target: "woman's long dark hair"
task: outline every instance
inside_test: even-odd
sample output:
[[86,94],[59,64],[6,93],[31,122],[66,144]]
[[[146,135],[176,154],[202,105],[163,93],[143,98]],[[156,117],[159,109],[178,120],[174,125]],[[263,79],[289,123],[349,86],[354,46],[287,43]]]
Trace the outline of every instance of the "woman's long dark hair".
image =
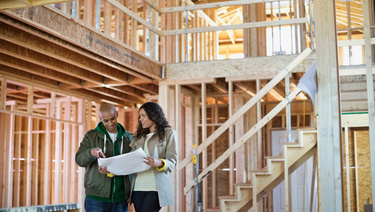
[[[162,109],[157,103],[151,102],[147,102],[142,105],[139,110],[144,109],[149,119],[155,123],[156,125],[156,133],[158,134],[160,141],[164,140],[165,137],[164,132],[165,128],[170,127],[166,119]],[[150,129],[148,128],[143,128],[140,122],[140,121],[138,117],[138,124],[135,136],[138,139],[142,137],[145,137],[149,132],[150,134]]]

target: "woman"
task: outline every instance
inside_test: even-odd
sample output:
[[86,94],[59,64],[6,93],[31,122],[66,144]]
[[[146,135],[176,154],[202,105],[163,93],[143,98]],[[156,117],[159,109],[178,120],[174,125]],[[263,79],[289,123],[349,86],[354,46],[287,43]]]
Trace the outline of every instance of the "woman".
[[133,175],[132,188],[132,201],[137,212],[144,212],[159,211],[162,207],[173,204],[173,193],[169,174],[176,165],[177,161],[177,138],[176,131],[171,128],[170,127],[165,117],[161,107],[156,103],[152,102],[147,102],[140,107],[139,114],[139,125],[130,145],[134,151],[139,148],[143,149],[147,156],[144,161],[146,164],[151,166],[151,168],[145,171]]

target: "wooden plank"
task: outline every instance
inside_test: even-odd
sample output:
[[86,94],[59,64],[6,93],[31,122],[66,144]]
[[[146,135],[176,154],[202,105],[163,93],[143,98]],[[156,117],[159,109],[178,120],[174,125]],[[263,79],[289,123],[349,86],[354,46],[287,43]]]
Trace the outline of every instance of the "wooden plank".
[[[16,207],[20,206],[20,202],[21,194],[20,188],[21,176],[20,177],[21,169],[21,159],[20,161],[21,155],[21,148],[22,136],[18,134],[18,138],[15,142],[15,160],[16,158],[15,165],[15,170],[14,189],[13,197],[14,201],[14,204],[12,204],[13,208],[14,206]],[[21,131],[22,131],[22,117],[18,116],[16,116],[16,131],[14,132]]]
[[[19,20],[44,31],[76,45],[90,52],[97,54],[97,51],[101,53],[103,57],[120,64],[133,70],[135,70],[130,74],[139,74],[139,76],[144,75],[156,79],[161,79],[161,71],[162,65],[158,62],[150,58],[145,55],[135,51],[129,46],[89,26],[78,20],[72,20],[71,17],[54,8],[46,7],[39,7],[37,13],[33,13],[30,9],[22,9],[14,11],[7,11],[3,13]],[[53,16],[55,21],[49,22],[44,21],[45,17],[49,17]],[[56,22],[63,23],[66,27],[64,29],[55,24]],[[71,33],[71,31],[78,31],[81,33]],[[73,30],[64,30],[67,27],[71,28]],[[26,17],[33,17],[32,21]]]
[[[365,39],[353,39],[349,40],[342,40],[338,41],[338,47],[351,46],[360,46],[358,45],[364,46],[365,44]],[[370,40],[371,44],[375,44],[375,38],[370,38]]]
[[[273,2],[277,2],[277,0],[236,0],[232,1],[224,1],[211,3],[207,3],[195,5],[189,5],[176,7],[162,8],[158,8],[153,5],[149,4],[161,13],[170,13],[188,11],[194,10],[198,10],[214,8],[218,8],[222,7],[231,6],[245,5],[259,3]],[[149,3],[149,0],[146,0],[147,3]],[[281,0],[284,1],[288,1],[286,0]]]
[[24,190],[25,202],[26,206],[30,206],[31,205],[31,201],[32,185],[32,159],[33,141],[33,137],[32,133],[33,127],[33,121],[32,117],[28,117],[28,121],[27,128],[28,129],[27,140],[26,168],[26,177],[24,182],[26,185],[26,189]]
[[114,0],[105,0],[110,3],[114,6],[121,10],[121,11],[125,13],[134,19],[139,22],[152,31],[159,35],[163,35],[163,32],[161,31],[156,27],[155,27],[151,24],[147,22],[147,21],[140,17],[134,12],[130,10],[118,2]]
[[[43,198],[43,202],[44,204],[48,204],[50,203],[51,195],[50,188],[51,180],[50,175],[51,177],[51,161],[51,137],[52,139],[51,132],[51,122],[50,120],[46,120],[46,125],[45,142],[44,147],[45,145],[45,150],[44,155],[45,159],[44,164],[44,182],[43,191],[44,195]],[[52,91],[51,96],[51,100],[52,100],[47,109],[47,113],[49,117],[54,117],[55,113],[55,108],[56,104],[55,103],[56,93]]]
[[288,157],[289,159],[288,153],[288,149],[287,145],[283,145],[283,149],[284,165],[284,187],[285,191],[284,195],[285,197],[285,212],[289,212],[289,210],[292,211],[292,206],[290,209],[289,206],[291,206],[289,190],[290,190],[289,180],[289,162]]
[[[4,0],[0,2],[0,10],[14,9],[28,7],[38,6],[52,4],[65,4],[62,2],[66,2],[67,0],[33,0],[35,1],[25,0],[16,1],[10,0]],[[68,0],[68,1],[72,1],[73,0]]]
[[[78,126],[78,142],[76,148],[78,148],[79,144],[83,139],[86,131],[86,114],[85,116],[86,110],[86,105],[85,100],[81,99],[79,99],[78,102],[78,109],[77,113],[78,117],[77,118],[78,122],[82,123],[82,124]],[[78,186],[77,191],[78,195],[78,199],[77,199],[79,203],[84,203],[85,194],[84,185],[84,179],[85,169],[82,167],[78,167]]]
[[[15,170],[15,162],[14,158],[15,144],[16,142],[14,134],[15,130],[15,119],[16,119],[14,114],[10,114],[9,128],[8,149],[8,157],[6,177],[7,177],[6,184],[7,190],[5,194],[6,196],[5,195],[6,202],[4,202],[4,204],[5,208],[9,208],[12,207],[13,197],[13,170]],[[14,110],[14,106],[11,106],[11,110]]]
[[[198,177],[198,183],[202,181],[202,176],[204,176],[210,172],[215,169],[225,160],[239,148],[252,136],[266,124],[275,116],[282,110],[284,109],[286,105],[290,103],[301,91],[298,87],[292,92],[291,92],[287,99],[282,100],[280,103],[265,116],[261,119],[261,121],[256,124],[240,138],[236,141],[232,147],[228,149],[216,160],[209,166],[201,172]],[[185,195],[196,183],[195,181],[191,181],[184,189]]]
[[355,175],[355,184],[356,190],[355,188],[356,198],[356,208],[358,209],[360,208],[359,193],[359,188],[358,167],[358,159],[357,142],[357,133],[355,130],[353,133],[354,151],[354,157]]
[[[54,171],[55,169],[54,176],[54,186],[53,190],[56,191],[61,191],[62,187],[61,173],[61,169],[62,163],[61,165],[62,155],[62,124],[60,121],[56,121],[55,128],[55,154],[54,156],[55,164]],[[61,203],[61,192],[54,192],[54,200],[53,204],[57,204]],[[60,119],[62,115],[61,104],[63,103],[58,103],[56,107],[56,118]]]
[[45,120],[56,121],[63,123],[67,123],[77,125],[81,124],[83,123],[79,123],[70,121],[62,120],[64,119],[50,118],[45,116],[37,115],[29,115],[28,113],[22,112],[13,111],[7,110],[1,110],[0,108],[0,112],[10,114],[12,114],[25,117],[29,117],[41,119]]
[[[201,114],[202,130],[201,128],[202,134],[202,144],[206,142],[207,134],[207,118],[206,99],[206,83],[201,83]],[[202,195],[203,195],[202,199],[203,209],[207,209],[208,207],[208,185],[207,178],[203,178],[203,184]],[[204,171],[207,167],[207,147],[200,152],[198,150],[197,153],[198,154],[202,152],[202,168]]]
[[6,93],[7,89],[7,79],[3,78],[1,82],[1,94],[0,105],[0,109],[6,109],[6,95],[7,91]]
[[345,145],[345,150],[344,154],[345,156],[345,166],[346,182],[344,182],[346,189],[347,192],[345,193],[346,197],[347,205],[347,211],[350,211],[351,209],[351,192],[350,185],[351,181],[350,180],[350,176],[349,151],[349,129],[350,128],[346,127],[344,129],[344,135],[345,141],[344,139]]
[[[230,155],[229,158],[229,194],[232,195],[234,194],[234,186],[235,182],[234,177],[234,155]],[[231,118],[233,113],[233,84],[230,80],[230,82],[228,82],[229,98],[229,105],[228,110],[229,108],[228,114],[229,112],[229,118]],[[229,144],[229,148],[233,145],[234,141],[234,129],[232,124],[230,127],[229,125]]]
[[[198,146],[197,150],[198,154],[202,152],[202,150],[206,149],[208,145],[215,141],[222,133],[240,117],[247,111],[267,93],[281,80],[287,75],[289,71],[293,70],[293,68],[310,54],[311,50],[308,48],[303,52],[284,69],[273,79],[264,87],[257,93],[257,95],[252,98],[240,109],[230,118],[221,126],[205,140],[205,142]],[[180,167],[181,169],[187,165],[192,159],[192,155],[190,153],[185,159],[180,162]]]
[[[262,155],[262,132],[260,131],[258,131],[257,140],[257,159],[258,163],[257,168],[258,170],[263,168],[262,163],[264,157]],[[258,101],[256,107],[256,119],[258,123],[261,119],[262,115],[262,111],[261,107],[262,105],[261,101]],[[261,84],[259,79],[257,79],[256,82],[256,91],[257,93],[260,92],[261,88]]]
[[28,114],[32,114],[33,112],[34,97],[33,93],[34,89],[33,86],[28,86],[28,92],[27,107],[27,112]]
[[[176,131],[178,136],[178,140],[182,142],[182,135],[181,116],[181,86],[177,84],[175,86],[175,109],[175,121]],[[176,179],[175,183],[176,187],[176,198],[177,202],[176,203],[176,207],[178,211],[183,211],[184,204],[182,199],[183,195],[181,194],[182,190],[182,177],[180,171],[176,171],[175,174]],[[182,151],[182,150],[179,144],[178,146],[178,150],[177,151],[178,155],[180,155]]]
[[268,27],[284,25],[297,24],[304,24],[308,22],[308,18],[302,18],[298,19],[290,19],[284,20],[270,21],[256,22],[239,24],[223,25],[206,27],[194,28],[184,29],[172,30],[168,30],[164,32],[164,36],[179,35],[185,34],[189,34],[205,32],[222,31],[226,30],[245,29],[251,28]]
[[40,120],[37,119],[33,119],[35,127],[34,126],[32,131],[34,144],[33,142],[33,152],[34,165],[35,164],[32,169],[32,176],[33,180],[32,185],[33,186],[32,191],[32,205],[37,205],[39,201],[39,197],[41,196],[39,190],[40,185],[39,176],[39,164],[40,158],[44,159],[44,157],[43,156],[39,154],[40,140],[40,135],[41,133],[36,132],[34,129],[38,130],[41,129],[40,124]]
[[[237,150],[235,155],[236,157],[236,163],[235,161],[236,167],[236,183],[242,183],[246,182],[248,170],[246,166],[247,157],[247,147],[245,144],[244,147]],[[240,117],[235,123],[235,138],[238,138],[242,136],[244,132],[245,125],[244,121],[244,117]],[[244,102],[244,97],[241,95],[235,95],[234,98],[234,111],[238,111],[240,109]]]
[[[370,28],[371,24],[370,20],[371,16],[369,15],[374,13],[372,9],[372,13],[370,13],[371,3],[367,0],[362,0],[363,16],[364,35],[365,43],[365,54],[366,74],[368,101],[368,105],[369,127],[370,149],[371,160],[371,164],[375,164],[375,111],[374,90],[373,79],[372,66],[372,62],[373,57],[372,52],[373,47],[371,45],[371,30]],[[371,165],[371,170],[372,196],[372,200],[373,206],[375,203],[375,167]],[[375,212],[375,207],[373,207],[373,211]]]
[[[64,123],[63,154],[64,165],[63,168],[63,203],[67,203],[70,202],[69,198],[71,185],[70,182],[70,158],[71,160],[70,155],[74,153],[70,151],[71,147],[71,125],[67,123]],[[71,98],[69,97],[68,96],[67,100],[64,105],[64,119],[67,120],[71,120]]]
[[335,19],[335,2],[322,0],[318,0],[314,2],[314,8],[315,26],[319,26],[315,30],[317,66],[318,86],[320,90],[324,90],[326,92],[318,92],[318,97],[319,123],[318,127],[319,135],[319,145],[318,150],[319,154],[320,166],[319,173],[321,201],[320,207],[325,211],[342,211],[342,191],[341,149],[341,115],[339,88],[339,82],[337,58],[337,39]]

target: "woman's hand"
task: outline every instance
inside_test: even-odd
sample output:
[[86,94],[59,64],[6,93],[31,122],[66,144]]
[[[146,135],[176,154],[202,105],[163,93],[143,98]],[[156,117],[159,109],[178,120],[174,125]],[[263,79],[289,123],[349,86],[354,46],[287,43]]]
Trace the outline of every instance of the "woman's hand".
[[153,167],[158,167],[163,166],[163,162],[161,160],[153,158],[154,157],[144,157],[144,163]]

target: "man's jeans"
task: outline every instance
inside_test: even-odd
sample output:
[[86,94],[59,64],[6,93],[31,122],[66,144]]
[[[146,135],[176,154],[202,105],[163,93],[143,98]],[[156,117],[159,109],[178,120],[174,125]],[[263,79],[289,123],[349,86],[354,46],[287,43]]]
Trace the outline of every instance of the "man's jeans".
[[104,202],[97,200],[96,200],[89,198],[86,197],[84,207],[86,212],[128,212],[128,205],[126,200],[123,201],[118,203],[114,203]]

